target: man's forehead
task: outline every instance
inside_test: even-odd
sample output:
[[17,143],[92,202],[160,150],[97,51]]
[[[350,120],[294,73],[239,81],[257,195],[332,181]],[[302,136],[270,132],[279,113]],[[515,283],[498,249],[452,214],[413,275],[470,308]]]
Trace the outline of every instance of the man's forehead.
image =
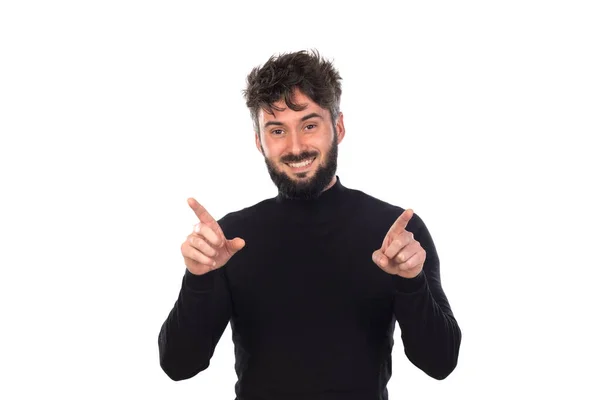
[[278,107],[278,109],[271,109],[270,112],[266,110],[261,109],[259,113],[259,119],[267,121],[269,120],[282,119],[300,119],[306,115],[311,114],[317,114],[324,118],[325,116],[324,110],[319,107],[306,107],[301,110],[297,111],[290,109],[286,106],[287,107]]
[[312,102],[307,103],[296,98],[293,101],[294,104],[301,107],[301,109],[297,111],[288,107],[285,102],[282,100],[273,104],[274,107],[272,107],[268,110],[261,108],[258,115],[259,120],[263,121],[282,120],[298,120],[310,114],[317,114],[323,118],[326,118],[327,112],[315,103],[311,101]]

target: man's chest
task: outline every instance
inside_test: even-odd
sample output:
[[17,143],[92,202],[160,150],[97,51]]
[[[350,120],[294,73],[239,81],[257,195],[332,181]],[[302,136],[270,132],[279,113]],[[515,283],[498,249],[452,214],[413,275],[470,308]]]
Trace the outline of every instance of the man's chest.
[[374,264],[371,258],[372,254],[381,244],[380,233],[368,228],[349,227],[335,231],[324,228],[311,230],[310,234],[297,234],[283,231],[268,237],[253,237],[247,241],[247,247],[227,267],[227,276],[232,298],[233,316],[240,321],[252,322],[253,326],[277,327],[304,328],[314,326],[319,328],[362,327],[368,329],[369,325],[378,324],[385,325],[389,323],[393,305],[393,287],[391,277]]

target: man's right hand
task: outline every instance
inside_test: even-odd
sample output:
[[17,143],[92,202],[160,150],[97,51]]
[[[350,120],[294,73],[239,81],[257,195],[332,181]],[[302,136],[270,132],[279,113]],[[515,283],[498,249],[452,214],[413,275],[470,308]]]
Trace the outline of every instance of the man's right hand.
[[199,223],[194,226],[194,231],[187,238],[181,247],[182,254],[187,268],[192,274],[201,275],[225,265],[231,257],[245,246],[245,241],[237,237],[231,240],[226,239],[218,223],[208,212],[208,211],[193,198],[188,198],[188,204],[199,218]]

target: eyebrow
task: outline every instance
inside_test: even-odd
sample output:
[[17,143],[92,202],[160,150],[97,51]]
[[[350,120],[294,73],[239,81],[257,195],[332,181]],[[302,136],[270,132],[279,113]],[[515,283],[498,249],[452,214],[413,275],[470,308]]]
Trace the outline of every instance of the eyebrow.
[[[319,114],[314,112],[302,117],[300,121],[303,122],[314,117],[322,119],[324,118]],[[285,125],[281,122],[277,121],[269,121],[265,123],[264,128],[265,129],[269,126],[281,126]]]

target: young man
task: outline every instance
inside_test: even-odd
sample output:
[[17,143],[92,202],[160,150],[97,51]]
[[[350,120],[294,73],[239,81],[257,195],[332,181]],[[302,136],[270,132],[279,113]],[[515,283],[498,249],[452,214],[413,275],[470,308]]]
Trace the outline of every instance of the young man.
[[441,284],[439,261],[433,241],[422,219],[410,209],[405,210],[344,186],[336,174],[338,145],[346,135],[340,110],[341,78],[331,63],[321,58],[317,52],[303,52],[275,56],[249,74],[245,96],[254,124],[257,148],[264,157],[268,171],[279,192],[277,196],[228,215],[217,221],[194,198],[187,201],[200,220],[181,247],[186,269],[178,299],[159,333],[160,365],[172,380],[188,379],[207,368],[216,346],[229,322],[232,328],[238,380],[235,389],[238,400],[283,400],[287,399],[358,400],[388,399],[386,386],[391,376],[391,354],[396,320],[400,328],[405,353],[412,363],[435,379],[445,379],[456,367],[462,335]]

